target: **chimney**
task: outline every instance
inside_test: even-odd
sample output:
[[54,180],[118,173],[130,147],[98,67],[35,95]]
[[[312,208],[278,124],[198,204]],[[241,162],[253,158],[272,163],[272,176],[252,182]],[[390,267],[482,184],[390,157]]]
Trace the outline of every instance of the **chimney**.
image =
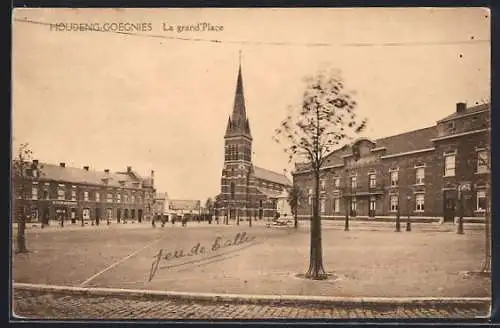
[[107,174],[109,174],[109,169],[106,169],[103,171]]
[[60,167],[64,168],[65,167],[65,163],[63,162],[61,162],[60,165]]
[[467,107],[466,103],[462,102],[456,104],[456,112],[459,113],[463,113],[465,112]]
[[127,173],[131,173],[132,169],[132,167],[131,166],[127,166]]
[[151,170],[151,178],[154,178],[154,170]]
[[89,171],[89,166],[85,166],[82,168],[86,171]]
[[33,161],[33,165],[34,167],[38,167],[39,161],[35,159]]

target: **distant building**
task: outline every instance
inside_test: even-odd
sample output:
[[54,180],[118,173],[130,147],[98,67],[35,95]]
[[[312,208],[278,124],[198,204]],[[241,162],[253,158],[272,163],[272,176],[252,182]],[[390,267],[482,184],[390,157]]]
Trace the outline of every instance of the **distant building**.
[[[375,140],[360,139],[335,151],[328,155],[320,183],[320,213],[323,218],[342,216],[347,211],[352,216],[394,216],[398,210],[403,215],[430,217],[443,217],[445,221],[452,221],[458,213],[458,187],[462,185],[470,185],[470,191],[464,192],[464,216],[483,216],[488,205],[487,192],[490,181],[490,104],[479,105],[468,108],[465,103],[457,103],[455,112],[439,121],[433,126]],[[296,169],[293,175],[295,184],[306,193],[306,199],[300,202],[298,210],[299,217],[311,217],[314,191],[313,176],[309,164],[296,164]]]
[[169,203],[168,194],[165,192],[161,193],[156,193],[155,198],[154,211],[156,215],[168,215]]
[[27,178],[22,182],[22,186],[18,184],[13,184],[14,196],[13,202],[14,210],[14,220],[17,220],[22,207],[27,208],[27,217],[29,222],[42,222],[47,225],[50,220],[77,222],[77,220],[96,221],[109,219],[118,222],[125,220],[136,220],[140,222],[144,219],[148,219],[151,212],[151,201],[154,196],[154,172],[151,170],[151,177],[143,178],[129,167],[124,172],[111,172],[107,169],[102,171],[90,170],[88,166],[81,168],[67,167],[64,162],[57,165],[46,163],[41,163],[37,160],[33,160],[26,173]]
[[192,216],[201,214],[201,202],[198,200],[182,200],[170,199],[168,202],[168,212],[170,217],[174,216],[177,217]]
[[222,170],[221,185],[221,192],[216,198],[215,207],[216,215],[234,219],[238,217],[247,218],[251,216],[255,218],[273,217],[276,213],[278,196],[287,188],[291,186],[291,182],[284,174],[275,172],[252,165],[252,140],[249,121],[246,114],[242,75],[240,65],[238,73],[233,111],[228,120],[225,135],[224,165]]

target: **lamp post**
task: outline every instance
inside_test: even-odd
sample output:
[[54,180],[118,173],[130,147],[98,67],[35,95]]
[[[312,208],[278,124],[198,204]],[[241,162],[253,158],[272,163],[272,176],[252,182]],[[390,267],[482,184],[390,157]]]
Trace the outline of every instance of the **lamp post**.
[[464,234],[463,218],[464,214],[464,192],[470,191],[471,187],[469,183],[464,183],[458,186],[458,195],[459,215],[457,229],[457,234]]
[[410,208],[411,196],[408,195],[407,198],[407,207],[408,215],[406,225],[406,230],[407,232],[411,231],[411,220],[410,216],[411,212]]
[[349,198],[346,197],[345,206],[346,207],[345,212],[345,220],[344,231],[349,231],[349,215],[350,205]]

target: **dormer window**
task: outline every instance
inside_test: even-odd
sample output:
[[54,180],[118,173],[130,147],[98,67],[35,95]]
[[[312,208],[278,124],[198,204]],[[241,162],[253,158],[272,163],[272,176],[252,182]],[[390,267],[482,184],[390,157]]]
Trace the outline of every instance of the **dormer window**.
[[449,121],[447,124],[447,130],[451,132],[453,132],[455,129],[455,121]]

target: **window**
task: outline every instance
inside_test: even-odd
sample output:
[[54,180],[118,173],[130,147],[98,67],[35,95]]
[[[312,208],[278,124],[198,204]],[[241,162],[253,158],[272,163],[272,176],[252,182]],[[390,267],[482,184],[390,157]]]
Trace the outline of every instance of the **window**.
[[124,197],[124,202],[127,203],[128,203],[129,199],[129,198],[128,194],[125,194]]
[[320,184],[322,190],[324,190],[325,189],[326,181],[323,179],[321,179]]
[[486,150],[482,150],[477,152],[477,173],[483,173],[488,172],[488,154]]
[[455,154],[447,154],[449,155],[445,155],[445,170],[444,175],[447,176],[455,176]]
[[371,188],[375,188],[376,186],[376,175],[374,174],[370,174],[369,177],[369,187]]
[[37,184],[33,184],[32,187],[32,198],[33,200],[37,200],[38,198],[38,186]]
[[397,195],[394,195],[390,196],[390,211],[392,212],[396,212],[398,209],[398,197]]
[[485,191],[477,191],[477,211],[480,212],[484,212],[486,209],[486,195]]
[[90,209],[88,208],[84,208],[82,213],[84,221],[85,220],[89,220],[90,218]]
[[320,208],[321,214],[324,214],[326,211],[326,206],[325,206],[326,204],[325,199],[321,199],[320,204]]
[[49,188],[50,184],[49,183],[45,183],[43,192],[44,196],[43,195],[44,199],[48,200],[50,196],[49,192]]
[[95,193],[95,198],[96,202],[100,202],[100,193],[98,192]]
[[416,202],[416,206],[415,208],[416,212],[424,212],[424,195],[422,194],[417,194],[415,197]]
[[134,203],[135,203],[135,195],[132,195],[131,198],[131,202]]
[[333,211],[336,213],[340,212],[340,198],[337,197],[333,199]]
[[351,200],[351,209],[352,211],[356,211],[357,207],[357,201],[355,197],[354,196]]
[[308,204],[311,205],[312,203],[312,189],[309,189],[308,192]]
[[71,196],[71,200],[74,201],[76,201],[76,186],[72,186]]
[[340,186],[340,178],[335,178],[334,180],[334,184],[335,188],[339,188]]
[[117,203],[120,203],[121,201],[121,194],[117,194],[116,197],[117,195]]
[[84,191],[84,201],[88,201],[89,199],[89,192],[88,191]]
[[138,203],[142,203],[142,198],[139,194],[139,196],[137,196]]
[[235,186],[234,182],[231,182],[230,187],[230,193],[231,199],[234,199],[235,197]]
[[394,171],[390,173],[391,179],[391,186],[397,186],[398,184],[399,174],[398,176],[398,171]]
[[65,200],[66,196],[65,198],[65,191],[61,186],[58,190],[58,200]]
[[107,196],[107,201],[108,203],[112,203],[113,201],[113,195],[112,193],[108,193]]
[[113,211],[111,208],[108,208],[106,212],[106,215],[108,219],[112,219]]
[[356,187],[357,189],[357,177],[353,176],[352,178],[351,176],[351,188],[355,189]]
[[425,169],[423,168],[417,168],[416,171],[416,184],[419,185],[423,185],[424,183]]
[[370,200],[370,209],[371,211],[375,211],[376,209],[376,201],[375,197],[371,197]]

